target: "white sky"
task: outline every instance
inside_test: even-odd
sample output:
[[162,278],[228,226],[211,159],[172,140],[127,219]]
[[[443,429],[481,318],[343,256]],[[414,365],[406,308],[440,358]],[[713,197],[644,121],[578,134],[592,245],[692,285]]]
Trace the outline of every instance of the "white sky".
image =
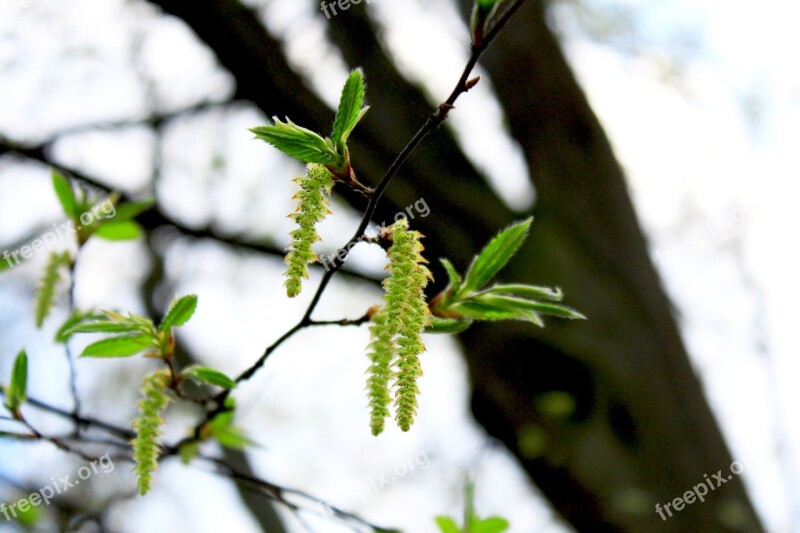
[[[798,254],[787,254],[789,229],[798,226],[796,145],[800,120],[800,76],[792,57],[800,47],[795,4],[768,0],[749,10],[712,0],[649,2],[595,0],[589,5],[630,7],[639,19],[640,45],[627,54],[583,36],[568,10],[560,9],[554,18],[568,36],[564,47],[628,174],[631,191],[668,290],[681,312],[684,338],[736,460],[746,463],[745,482],[770,531],[789,532],[799,523],[800,427],[791,408],[800,401],[792,306],[798,297]],[[477,463],[479,509],[509,517],[517,532],[559,530],[546,506],[504,453],[487,450],[481,431],[469,421],[464,367],[451,340],[438,337],[428,342],[420,419],[410,436],[393,431],[376,441],[366,431],[363,386],[365,330],[329,330],[321,350],[318,331],[294,338],[240,394],[242,422],[265,447],[252,457],[261,474],[277,482],[302,487],[382,523],[403,525],[419,532],[434,531],[430,517],[459,507],[462,474]],[[118,0],[0,0],[0,102],[0,133],[20,139],[40,139],[58,131],[87,124],[140,118],[150,106],[170,111],[200,102],[224,100],[232,89],[231,80],[177,22],[157,18],[150,9]],[[165,170],[159,189],[170,210],[191,225],[213,221],[233,230],[256,228],[261,235],[285,235],[292,191],[288,178],[300,168],[251,141],[246,128],[265,120],[256,110],[245,107],[224,113],[216,111],[172,124],[165,137]],[[235,374],[301,314],[309,295],[288,303],[282,294],[279,262],[233,257],[216,247],[180,244],[166,256],[169,275],[184,280],[175,292],[198,292],[201,304],[184,340],[209,363]],[[456,22],[441,30],[436,21],[454,13],[450,0],[372,3],[371,10],[386,30],[386,41],[410,79],[425,80],[432,101],[446,96],[465,59],[466,31]],[[151,498],[122,506],[114,514],[123,522],[136,515],[136,531],[214,531],[235,519],[237,531],[253,531],[254,524],[235,507],[235,493],[206,474],[172,464],[164,468]],[[486,79],[460,103],[449,124],[482,169],[497,158],[511,163],[490,174],[491,185],[515,207],[524,208],[535,198],[518,148],[504,135],[503,118]],[[143,192],[155,154],[153,134],[136,126],[121,131],[77,134],[59,142],[56,155],[66,162],[109,176],[124,190]],[[308,2],[268,0],[262,11],[271,31],[290,42],[289,57],[333,106],[346,69],[322,38],[325,21]],[[16,305],[29,297],[37,265],[0,277],[0,373],[7,375],[9,355],[25,343],[42,378],[33,393],[57,402],[64,395],[62,355],[48,347],[48,335],[37,335]],[[132,286],[141,277],[140,245],[98,245],[86,251],[81,303],[128,308],[138,305]],[[0,225],[4,243],[34,226],[58,219],[57,210],[42,169],[0,164]],[[377,292],[339,281],[322,306],[329,318],[359,315],[378,298]],[[148,366],[138,361],[96,366],[81,363],[82,386],[119,380]],[[354,225],[353,212],[338,204],[322,231],[330,247]],[[430,462],[385,487],[363,494],[370,481],[422,455]],[[126,425],[136,396],[131,383],[115,395],[117,421]],[[31,449],[5,446],[0,468],[23,477],[23,465],[8,459]],[[362,250],[357,265],[379,270],[378,256]],[[316,531],[345,531],[329,521],[311,518]],[[203,492],[190,487],[212,488],[217,501],[202,505]],[[86,404],[105,416],[106,399],[93,398]],[[485,139],[468,134],[478,119]],[[680,56],[680,69],[673,69],[669,58]],[[215,332],[224,323],[225,339]]]

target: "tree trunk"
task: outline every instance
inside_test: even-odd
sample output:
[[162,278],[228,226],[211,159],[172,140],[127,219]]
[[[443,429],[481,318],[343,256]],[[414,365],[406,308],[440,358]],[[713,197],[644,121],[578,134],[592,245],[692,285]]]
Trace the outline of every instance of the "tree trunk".
[[[524,149],[538,193],[532,236],[509,271],[509,279],[564,287],[568,302],[589,316],[588,322],[550,322],[544,331],[517,324],[473,328],[461,336],[471,369],[474,413],[490,434],[505,443],[560,514],[577,528],[595,531],[762,531],[738,477],[664,522],[655,512],[655,503],[668,503],[721,469],[726,475],[732,460],[690,365],[665,296],[651,262],[625,186],[624,178],[601,128],[568,67],[556,41],[545,23],[541,3],[525,6],[490,50],[485,62],[509,120],[512,133]],[[462,269],[491,235],[513,218],[513,213],[496,197],[443,129],[427,139],[394,181],[375,219],[384,221],[422,196],[435,214],[416,223],[425,236],[428,258],[449,257]],[[333,113],[304,86],[255,15],[235,0],[153,0],[166,11],[183,19],[212,50],[237,80],[237,97],[251,100],[267,114],[287,115],[301,125],[327,130]],[[361,6],[331,22],[331,33],[350,63],[366,66],[373,108],[352,140],[353,155],[361,181],[374,184],[428,112],[419,91],[403,79],[386,57]],[[544,393],[567,391],[577,407],[567,418],[553,418],[540,408]],[[364,200],[352,194],[347,198],[359,209]]]

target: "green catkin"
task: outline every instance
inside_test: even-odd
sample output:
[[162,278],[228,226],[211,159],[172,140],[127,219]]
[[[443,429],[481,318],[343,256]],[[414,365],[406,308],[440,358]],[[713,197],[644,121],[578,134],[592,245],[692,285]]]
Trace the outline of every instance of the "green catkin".
[[371,364],[368,370],[369,375],[367,383],[369,402],[371,409],[370,427],[373,435],[377,436],[384,430],[385,420],[390,414],[389,407],[391,400],[389,382],[392,376],[391,365],[394,352],[393,333],[386,326],[386,314],[380,311],[371,318],[373,323],[370,329],[372,340],[370,344],[370,354]]
[[59,267],[70,264],[70,257],[67,252],[61,253],[52,252],[49,257],[40,283],[37,290],[35,302],[35,321],[37,328],[41,328],[45,320],[49,314],[55,302],[56,292],[56,288],[60,280]]
[[368,383],[372,412],[371,423],[373,434],[378,435],[383,429],[383,420],[388,414],[390,368],[394,365],[395,417],[399,427],[404,431],[408,431],[413,423],[417,407],[418,386],[417,381],[422,372],[418,356],[425,350],[421,335],[428,323],[428,309],[424,296],[424,289],[431,275],[420,252],[424,249],[420,241],[422,235],[418,232],[409,230],[407,219],[401,219],[387,230],[387,236],[393,241],[388,251],[390,275],[383,283],[385,307],[373,317],[370,377]]
[[138,404],[140,416],[134,421],[133,426],[136,436],[131,442],[133,449],[133,457],[135,464],[135,469],[138,479],[138,491],[140,495],[145,495],[150,489],[153,473],[158,469],[158,461],[161,450],[161,443],[159,439],[164,421],[161,415],[166,407],[170,400],[167,390],[171,381],[171,373],[167,368],[146,376],[140,391],[142,396]]
[[296,223],[298,227],[290,233],[291,239],[285,259],[287,267],[285,286],[289,297],[294,297],[300,293],[302,286],[302,279],[309,276],[308,265],[315,262],[318,258],[312,247],[313,243],[321,239],[315,226],[329,213],[329,198],[333,184],[333,175],[321,164],[308,164],[306,175],[295,180],[299,184],[301,189],[295,197],[299,202],[296,212],[290,215]]

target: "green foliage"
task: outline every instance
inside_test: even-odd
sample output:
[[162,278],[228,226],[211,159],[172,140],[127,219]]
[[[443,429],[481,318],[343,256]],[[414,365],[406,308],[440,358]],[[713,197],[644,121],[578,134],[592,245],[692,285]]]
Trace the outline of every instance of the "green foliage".
[[[9,258],[4,260],[0,259],[0,272],[2,272],[6,270],[11,269],[16,264],[11,262],[11,258]],[[24,257],[19,256],[22,260],[23,261],[24,261]]]
[[429,333],[454,334],[462,332],[469,328],[471,322],[467,320],[442,318],[431,316],[429,319],[429,325],[424,332]]
[[103,315],[89,314],[81,321],[64,331],[62,337],[68,338],[77,333],[119,333],[119,335],[100,340],[86,346],[81,355],[82,357],[103,358],[109,358],[130,357],[148,349],[160,354],[162,346],[161,341],[151,320],[145,317],[131,313],[126,316],[110,311],[103,311]]
[[364,81],[363,72],[357,68],[350,73],[343,88],[333,126],[332,136],[324,139],[322,135],[297,125],[287,118],[285,122],[281,122],[277,117],[273,117],[274,124],[250,128],[258,139],[265,141],[286,154],[303,162],[324,165],[336,174],[345,173],[349,166],[349,155],[346,143],[350,134],[369,108],[363,106],[364,96]]
[[273,117],[274,125],[259,126],[251,129],[258,139],[265,141],[286,154],[303,162],[331,165],[336,163],[338,155],[331,141],[323,138],[315,132],[299,126],[287,118],[286,122],[282,122],[277,117]]
[[53,187],[64,212],[70,220],[78,220],[81,213],[78,207],[78,203],[72,188],[68,180],[61,174],[57,170],[53,169],[51,173]]
[[64,343],[68,341],[69,337],[66,332],[78,324],[87,317],[88,313],[85,313],[79,310],[73,310],[72,314],[65,320],[57,331],[54,340],[59,343]]
[[233,425],[235,410],[235,401],[229,396],[224,403],[225,409],[203,425],[199,432],[199,438],[185,441],[179,446],[179,455],[185,464],[190,463],[197,454],[202,443],[209,439],[214,439],[223,447],[240,450],[256,444],[239,428]]
[[171,382],[171,372],[167,369],[162,369],[146,377],[141,388],[141,398],[138,404],[139,412],[139,417],[132,423],[136,436],[131,442],[133,449],[134,469],[138,479],[138,491],[140,495],[145,495],[150,490],[152,477],[158,466],[158,461],[162,446],[160,441],[161,427],[164,422],[162,415],[170,400],[167,390]]
[[435,521],[442,533],[501,533],[507,530],[510,526],[508,521],[499,517],[492,517],[481,519],[476,513],[474,509],[474,484],[468,481],[465,491],[465,500],[464,527],[459,527],[454,519],[450,517],[440,516],[435,518]]
[[476,46],[483,41],[487,23],[492,19],[503,0],[476,0],[473,9],[470,23],[473,42]]
[[57,335],[57,341],[66,342],[73,334],[84,333],[109,333],[118,335],[100,340],[88,345],[81,354],[82,357],[107,358],[130,357],[146,350],[151,355],[166,359],[170,358],[174,349],[174,341],[171,329],[185,324],[192,316],[196,309],[198,300],[196,295],[188,295],[174,300],[158,329],[149,318],[131,312],[127,316],[111,311],[103,311],[102,315],[91,313],[83,314],[77,313],[62,326]]
[[62,332],[62,337],[69,338],[72,334],[79,333],[136,333],[142,330],[140,325],[126,321],[124,322],[114,322],[106,319],[101,315],[92,317],[92,321],[74,324]]
[[27,397],[28,365],[27,354],[23,349],[17,356],[15,360],[8,388],[5,392],[6,399],[5,406],[12,412],[17,413],[20,407],[25,401]]
[[373,434],[378,435],[383,429],[383,418],[388,415],[389,386],[390,368],[394,367],[395,417],[398,425],[404,432],[409,430],[416,414],[418,390],[417,381],[422,374],[418,355],[425,350],[421,335],[428,323],[428,308],[424,295],[424,289],[431,277],[422,254],[421,233],[409,229],[407,220],[403,218],[387,229],[383,236],[392,242],[388,250],[390,275],[384,282],[384,308],[373,315],[372,338],[370,356],[372,363],[369,368],[368,393],[371,410],[371,426]]
[[41,280],[37,290],[35,301],[35,321],[37,328],[41,328],[45,320],[49,314],[54,304],[56,295],[56,289],[60,280],[59,269],[63,266],[69,266],[71,263],[71,258],[67,252],[60,253],[52,252],[49,257]]
[[334,181],[340,179],[352,186],[359,185],[351,168],[346,142],[352,131],[369,108],[364,106],[364,83],[363,72],[358,68],[350,73],[343,87],[331,137],[325,138],[312,131],[297,125],[287,118],[285,123],[274,117],[274,124],[252,128],[257,138],[263,140],[288,155],[307,163],[306,176],[295,180],[302,190],[295,197],[300,200],[297,211],[291,215],[299,227],[291,232],[291,240],[285,260],[287,265],[286,282],[287,295],[292,298],[301,292],[303,278],[308,278],[308,265],[318,259],[311,246],[320,238],[315,227],[329,212],[329,198]]
[[216,416],[201,429],[201,436],[204,438],[213,438],[221,445],[228,448],[240,450],[255,444],[241,429],[233,425],[234,413],[233,406],[231,409],[223,412]]
[[181,459],[182,463],[186,465],[190,464],[199,452],[201,442],[197,440],[190,440],[184,442],[180,444],[178,450],[178,454]]
[[116,213],[113,220],[120,221],[127,221],[132,220],[141,213],[150,209],[154,206],[155,202],[153,199],[147,199],[143,200],[127,202],[121,204],[116,207]]
[[237,385],[235,381],[223,373],[207,367],[197,366],[192,366],[185,369],[181,373],[183,377],[191,379],[199,383],[216,386],[225,389],[233,389]]
[[554,288],[528,285],[510,284],[498,284],[492,287],[491,292],[499,294],[504,294],[512,296],[519,297],[526,299],[543,300],[557,302],[563,300],[563,293],[560,288]]
[[[34,532],[43,530],[43,524],[40,525],[43,513],[39,507],[31,505],[25,506],[24,511],[21,505],[17,505],[15,509],[16,516],[15,520],[25,531]],[[25,494],[21,497],[26,497],[29,495]]]
[[472,262],[463,280],[451,263],[443,258],[442,262],[449,279],[449,285],[431,301],[431,311],[436,318],[427,331],[431,333],[463,331],[475,320],[491,321],[508,320],[528,321],[543,328],[542,314],[567,319],[584,319],[583,315],[572,309],[559,303],[564,298],[561,289],[521,284],[499,284],[485,287],[508,263],[525,241],[532,219],[527,219],[504,230],[494,237]]
[[528,218],[524,221],[510,226],[501,232],[489,242],[473,261],[465,275],[463,285],[459,292],[466,292],[478,289],[490,281],[510,260],[514,256],[526,239],[532,219]]
[[295,179],[301,189],[295,197],[300,201],[296,212],[290,215],[298,227],[291,232],[291,240],[285,260],[287,266],[286,279],[285,283],[288,297],[294,297],[300,293],[302,286],[302,279],[309,276],[308,265],[317,260],[317,256],[312,247],[313,243],[321,239],[317,231],[317,225],[329,212],[329,197],[333,184],[333,175],[322,165],[308,164],[306,176]]
[[462,529],[457,524],[455,520],[449,517],[440,516],[435,518],[436,523],[439,527],[442,533],[501,533],[507,530],[510,526],[508,521],[499,517],[492,517],[484,519],[476,519],[468,526]]
[[334,145],[338,148],[346,146],[346,142],[350,134],[357,124],[370,107],[363,107],[364,96],[365,90],[363,73],[361,69],[354,69],[350,74],[343,88],[336,116],[334,122],[331,138]]
[[[93,235],[108,240],[117,241],[137,239],[141,234],[143,229],[132,219],[142,212],[152,207],[154,200],[127,202],[115,207],[113,220],[99,217],[100,207],[107,203],[116,204],[119,198],[119,194],[115,193],[101,202],[94,196],[81,189],[77,189],[77,195],[67,178],[53,168],[52,173],[52,184],[64,212],[67,216],[76,225],[79,244],[83,244]],[[92,221],[89,225],[79,222],[83,213],[92,213]]]
[[81,357],[104,358],[115,358],[130,357],[148,349],[157,347],[152,336],[148,334],[129,334],[120,336],[107,338],[88,345],[82,352]]
[[100,222],[98,227],[91,233],[100,238],[113,241],[134,240],[140,237],[142,231],[140,226],[133,221],[117,220]]
[[197,295],[187,295],[174,300],[164,318],[158,328],[160,332],[165,332],[174,327],[178,327],[183,325],[190,320],[196,310],[198,299]]

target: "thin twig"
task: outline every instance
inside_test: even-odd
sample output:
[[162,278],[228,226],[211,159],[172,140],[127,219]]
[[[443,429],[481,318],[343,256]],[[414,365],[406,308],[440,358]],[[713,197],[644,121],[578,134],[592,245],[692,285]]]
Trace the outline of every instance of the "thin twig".
[[[212,466],[214,474],[247,484],[258,489],[258,493],[264,495],[294,511],[300,510],[301,506],[286,499],[285,495],[294,496],[306,502],[306,508],[318,507],[327,510],[340,520],[361,525],[380,533],[388,533],[392,530],[373,524],[358,516],[340,509],[323,500],[301,490],[281,486],[239,471],[229,465],[222,459],[201,454],[197,454],[196,458]],[[79,436],[56,437],[43,435],[24,419],[18,419],[32,432],[28,434],[0,434],[20,440],[33,441],[38,440],[52,443],[60,450],[91,462],[100,458],[87,454],[68,443],[83,444],[102,444],[117,447],[131,452],[131,443]],[[78,416],[67,410],[53,406],[34,398],[28,398],[27,403],[37,408],[70,420],[110,432],[128,438],[132,432],[106,422],[95,419]],[[161,458],[176,457],[178,450],[178,445],[165,444]],[[111,457],[116,460],[132,461],[129,454]]]
[[[69,377],[69,384],[73,402],[73,415],[80,416],[81,407],[81,403],[77,387],[77,372],[75,366],[75,360],[71,348],[70,339],[66,339],[64,343],[65,351],[65,355],[68,363]],[[68,311],[70,316],[74,313],[75,309],[76,273],[77,265],[81,250],[81,243],[79,242],[75,256],[70,263],[69,270],[69,289],[67,292],[67,303]],[[76,434],[80,434],[82,428],[82,424],[76,424],[75,427]]]
[[[352,248],[361,241],[368,241],[365,232],[381,200],[383,194],[403,164],[424,139],[444,122],[459,96],[468,91],[477,83],[477,79],[470,79],[471,74],[481,56],[500,32],[502,28],[526,0],[516,0],[497,19],[491,29],[480,43],[471,45],[470,56],[456,85],[449,96],[427,119],[395,159],[370,195],[368,203],[357,228],[353,235],[332,257],[332,264],[328,267],[306,311],[300,320],[264,350],[261,356],[247,369],[236,378],[236,384],[249,380],[263,367],[270,355],[299,331],[315,325],[330,325],[331,323],[315,321],[311,318],[332,278],[343,267]],[[226,409],[224,405],[232,390],[225,390],[213,398],[217,406],[209,411],[204,419],[196,425],[193,437],[186,438],[184,442],[199,439],[201,427]]]
[[327,321],[315,321],[313,320],[309,322],[308,327],[333,326],[340,326],[344,327],[351,326],[359,326],[369,321],[371,318],[369,314],[365,314],[365,315],[357,319],[346,319]]

